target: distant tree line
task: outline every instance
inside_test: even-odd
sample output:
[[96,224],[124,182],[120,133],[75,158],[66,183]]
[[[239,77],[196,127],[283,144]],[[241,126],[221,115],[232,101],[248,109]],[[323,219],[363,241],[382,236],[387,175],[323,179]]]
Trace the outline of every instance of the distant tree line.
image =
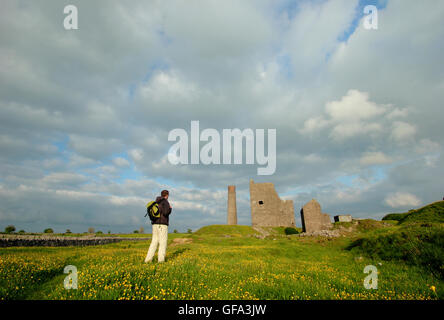
[[[8,234],[12,234],[16,232],[16,227],[13,225],[9,225],[4,229],[4,233]],[[99,234],[103,234],[103,232],[99,230],[100,231],[95,232],[95,228],[91,227],[89,227],[87,232],[83,232],[86,233],[94,234],[92,233]],[[144,234],[145,232],[144,227],[140,227],[139,230],[134,230],[133,233],[136,234]],[[51,228],[47,228],[45,229],[44,229],[43,233],[50,234],[54,233],[54,230]],[[65,234],[72,234],[71,230],[70,229],[66,229]],[[23,234],[26,232],[23,230],[21,230],[16,233],[18,234]],[[178,229],[174,229],[173,233],[179,233]],[[192,233],[192,229],[187,229],[187,233]],[[108,230],[106,233],[111,234],[111,230]]]

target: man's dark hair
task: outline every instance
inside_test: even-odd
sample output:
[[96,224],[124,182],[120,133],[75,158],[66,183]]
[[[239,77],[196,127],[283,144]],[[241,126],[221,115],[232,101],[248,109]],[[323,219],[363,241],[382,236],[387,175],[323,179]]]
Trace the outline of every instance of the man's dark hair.
[[167,190],[162,190],[161,192],[161,196],[164,197],[167,195],[169,195],[169,191]]

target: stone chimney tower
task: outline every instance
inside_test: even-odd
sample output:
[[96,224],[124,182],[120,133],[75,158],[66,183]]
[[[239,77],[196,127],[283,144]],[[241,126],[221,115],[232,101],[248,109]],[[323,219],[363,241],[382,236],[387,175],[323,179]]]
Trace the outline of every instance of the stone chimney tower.
[[235,186],[228,186],[228,198],[227,219],[227,224],[230,225],[237,225],[237,216],[236,195],[236,191]]

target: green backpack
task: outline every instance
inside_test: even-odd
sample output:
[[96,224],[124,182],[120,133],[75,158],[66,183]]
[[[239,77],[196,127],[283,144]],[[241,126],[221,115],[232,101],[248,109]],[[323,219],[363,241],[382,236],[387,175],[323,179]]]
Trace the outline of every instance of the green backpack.
[[153,222],[160,217],[160,211],[158,205],[159,204],[155,201],[151,201],[146,204],[147,212],[145,215],[146,218],[147,214],[152,222],[153,220]]

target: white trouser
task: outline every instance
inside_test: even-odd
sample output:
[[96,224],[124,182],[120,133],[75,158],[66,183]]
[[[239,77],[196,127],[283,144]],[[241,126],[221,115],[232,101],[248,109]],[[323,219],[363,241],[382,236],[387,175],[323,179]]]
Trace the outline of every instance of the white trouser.
[[168,225],[154,224],[152,226],[152,240],[146,256],[145,262],[153,261],[152,260],[159,244],[158,259],[159,262],[164,262],[165,258],[167,244],[168,232]]

